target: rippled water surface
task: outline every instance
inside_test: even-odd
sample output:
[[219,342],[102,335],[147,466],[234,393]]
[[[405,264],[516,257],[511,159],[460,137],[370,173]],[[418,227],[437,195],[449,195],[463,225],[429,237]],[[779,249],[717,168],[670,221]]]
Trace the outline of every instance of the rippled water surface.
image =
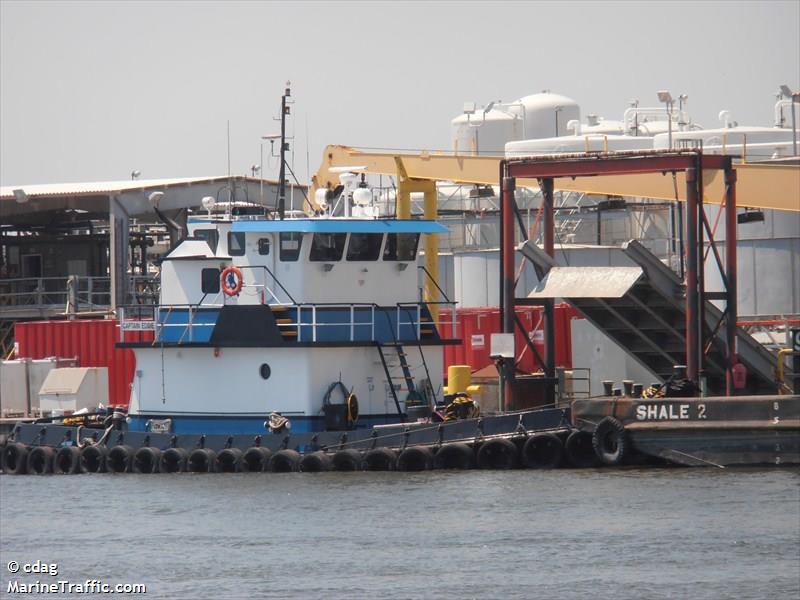
[[[166,475],[0,476],[0,596],[6,597],[9,577],[21,582],[95,579],[110,583],[145,583],[148,598],[710,598],[800,599],[800,469],[746,470],[687,469],[605,470],[427,472],[419,474],[383,473]],[[58,564],[58,577],[8,574],[7,563],[13,560],[23,564],[38,561]]]

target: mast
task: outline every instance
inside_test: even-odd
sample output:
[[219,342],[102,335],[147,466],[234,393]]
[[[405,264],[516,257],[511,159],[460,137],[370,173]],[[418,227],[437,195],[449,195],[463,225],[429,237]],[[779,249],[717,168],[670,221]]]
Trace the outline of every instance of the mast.
[[285,152],[289,149],[286,140],[286,117],[290,112],[290,107],[287,102],[287,98],[291,98],[290,87],[290,82],[287,81],[284,95],[282,97],[281,120],[281,135],[280,158],[279,183],[278,208],[279,218],[282,221],[285,217],[285,169],[286,165],[285,160]]

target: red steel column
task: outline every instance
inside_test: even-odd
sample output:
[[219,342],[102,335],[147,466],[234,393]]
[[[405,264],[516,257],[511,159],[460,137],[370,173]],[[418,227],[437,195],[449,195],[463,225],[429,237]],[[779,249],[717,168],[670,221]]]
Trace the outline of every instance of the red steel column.
[[686,170],[686,201],[687,205],[686,216],[686,276],[685,280],[686,294],[686,345],[685,349],[687,372],[687,377],[694,382],[698,382],[699,360],[699,339],[698,322],[699,306],[698,279],[698,255],[702,253],[698,246],[698,209],[697,168],[691,167]]
[[[515,244],[514,199],[515,181],[513,177],[504,176],[502,181],[501,232],[501,240],[502,318],[502,333],[515,335]],[[514,367],[515,359],[513,358],[503,360],[504,409],[508,410],[513,407]]]
[[737,301],[737,225],[736,202],[736,185],[737,175],[729,161],[725,169],[726,197],[726,268],[727,290],[726,304],[727,312],[726,331],[727,353],[728,363],[726,367],[726,394],[731,397],[735,392],[733,382],[733,369],[737,361],[736,342],[738,310]]

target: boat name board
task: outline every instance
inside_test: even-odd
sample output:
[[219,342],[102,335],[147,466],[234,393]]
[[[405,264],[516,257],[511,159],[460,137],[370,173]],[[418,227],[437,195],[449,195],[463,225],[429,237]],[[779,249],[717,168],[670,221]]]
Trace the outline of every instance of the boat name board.
[[642,403],[635,406],[635,413],[637,421],[691,420],[700,420],[707,419],[706,406],[704,403],[694,404],[667,402],[655,402],[651,403]]
[[121,329],[127,331],[144,331],[149,330],[156,331],[156,323],[153,321],[123,321],[119,323]]

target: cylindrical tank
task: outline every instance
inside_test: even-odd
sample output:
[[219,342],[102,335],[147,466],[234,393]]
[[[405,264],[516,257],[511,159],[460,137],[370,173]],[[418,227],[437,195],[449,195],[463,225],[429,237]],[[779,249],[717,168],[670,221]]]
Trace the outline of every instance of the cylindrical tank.
[[465,154],[503,155],[505,144],[511,141],[569,135],[567,123],[572,120],[580,120],[580,109],[575,101],[565,96],[548,92],[543,92],[523,97],[512,102],[497,102],[485,108],[479,108],[469,114],[460,115],[451,120],[451,136],[454,151]]
[[604,151],[636,150],[652,148],[653,138],[618,135],[609,135],[587,134],[586,135],[553,137],[541,139],[530,139],[506,143],[505,152],[506,157],[513,157],[563,153],[574,153]]

